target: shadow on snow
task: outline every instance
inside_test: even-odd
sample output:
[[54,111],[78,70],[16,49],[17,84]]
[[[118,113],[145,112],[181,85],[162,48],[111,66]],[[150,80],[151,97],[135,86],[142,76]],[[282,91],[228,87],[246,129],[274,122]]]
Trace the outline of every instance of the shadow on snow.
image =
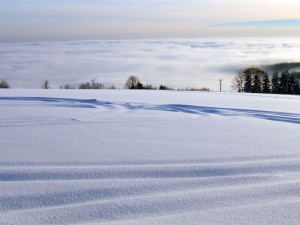
[[270,111],[256,110],[246,109],[228,108],[214,107],[200,106],[190,105],[176,104],[154,105],[139,103],[130,103],[114,102],[102,101],[94,99],[83,99],[61,98],[35,97],[0,97],[0,101],[6,101],[4,100],[15,101],[42,102],[53,103],[48,106],[63,107],[90,108],[96,108],[100,106],[113,110],[117,107],[122,107],[128,110],[149,110],[160,111],[179,112],[183,113],[201,115],[201,114],[206,115],[214,114],[222,116],[240,116],[257,118],[269,120],[274,121],[292,123],[296,124],[300,124],[300,114],[295,113],[291,113]]

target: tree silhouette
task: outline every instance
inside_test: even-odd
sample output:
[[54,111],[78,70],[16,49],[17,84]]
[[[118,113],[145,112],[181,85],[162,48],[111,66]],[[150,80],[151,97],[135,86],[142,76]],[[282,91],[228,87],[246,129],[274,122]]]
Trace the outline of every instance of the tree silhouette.
[[277,70],[275,73],[274,71],[271,82],[272,93],[275,94],[279,93],[279,88],[280,90],[279,83],[279,78]]
[[243,73],[242,72],[238,72],[237,74],[232,81],[232,83],[231,88],[236,91],[241,92],[244,90],[243,86],[245,81],[245,77]]
[[271,92],[270,87],[270,80],[267,72],[266,72],[263,78],[262,89],[262,93],[269,93]]
[[289,92],[288,74],[288,71],[283,71],[281,74],[279,88],[279,93],[284,94],[288,94]]
[[50,89],[49,81],[48,80],[44,80],[42,83],[41,88],[44,89]]
[[9,84],[4,80],[1,80],[0,83],[0,88],[10,88]]
[[137,79],[139,78],[135,76],[131,76],[129,77],[128,78],[125,84],[125,87],[129,89],[137,89],[139,83],[139,87],[140,85],[141,84],[139,79]]
[[252,90],[253,93],[261,93],[261,83],[260,78],[258,74],[255,74],[254,76]]

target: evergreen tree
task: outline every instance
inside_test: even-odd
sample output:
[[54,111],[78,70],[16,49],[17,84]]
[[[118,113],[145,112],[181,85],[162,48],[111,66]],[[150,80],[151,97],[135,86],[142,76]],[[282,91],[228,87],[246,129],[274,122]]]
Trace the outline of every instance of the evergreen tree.
[[295,94],[296,94],[300,95],[300,86],[298,80],[296,80],[295,90]]
[[252,91],[254,93],[261,93],[261,83],[260,78],[258,74],[256,74],[255,73],[253,82]]
[[275,73],[274,72],[272,78],[271,83],[272,93],[277,94],[279,93],[279,78],[277,70]]
[[262,91],[262,93],[269,93],[271,92],[270,87],[270,82],[269,77],[267,72],[266,72],[263,78]]
[[288,94],[289,92],[288,74],[288,71],[284,71],[281,73],[280,82],[279,89],[279,93],[284,94]]
[[291,94],[296,94],[297,92],[297,84],[299,85],[296,80],[295,74],[294,73],[290,73],[288,76],[288,86],[289,88],[288,93]]
[[245,79],[244,88],[244,92],[248,92],[248,93],[252,92],[252,78],[251,74],[246,74]]
[[256,93],[260,93],[261,91],[261,83],[262,77],[265,73],[264,71],[258,68],[253,67],[249,68],[242,72],[245,78],[244,83],[244,91],[247,92],[251,92],[255,91]]

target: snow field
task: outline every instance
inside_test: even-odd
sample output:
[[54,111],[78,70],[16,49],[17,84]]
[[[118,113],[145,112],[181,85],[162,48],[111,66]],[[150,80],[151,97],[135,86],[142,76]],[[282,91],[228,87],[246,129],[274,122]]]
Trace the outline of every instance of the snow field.
[[117,90],[84,91],[76,90],[10,90],[0,90],[0,141],[1,145],[0,170],[0,224],[300,224],[300,141],[299,136],[300,126],[300,98],[296,96],[266,95],[249,95],[245,94],[165,91],[139,91]]

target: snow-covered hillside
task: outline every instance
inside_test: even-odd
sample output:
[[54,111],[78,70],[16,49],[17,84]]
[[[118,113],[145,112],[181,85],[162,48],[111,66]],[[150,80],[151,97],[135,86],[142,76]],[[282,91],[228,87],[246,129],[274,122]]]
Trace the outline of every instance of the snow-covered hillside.
[[14,90],[0,90],[0,224],[126,224],[130,225],[151,224],[159,225],[176,224],[300,224],[300,97],[296,96],[166,91],[96,90]]

